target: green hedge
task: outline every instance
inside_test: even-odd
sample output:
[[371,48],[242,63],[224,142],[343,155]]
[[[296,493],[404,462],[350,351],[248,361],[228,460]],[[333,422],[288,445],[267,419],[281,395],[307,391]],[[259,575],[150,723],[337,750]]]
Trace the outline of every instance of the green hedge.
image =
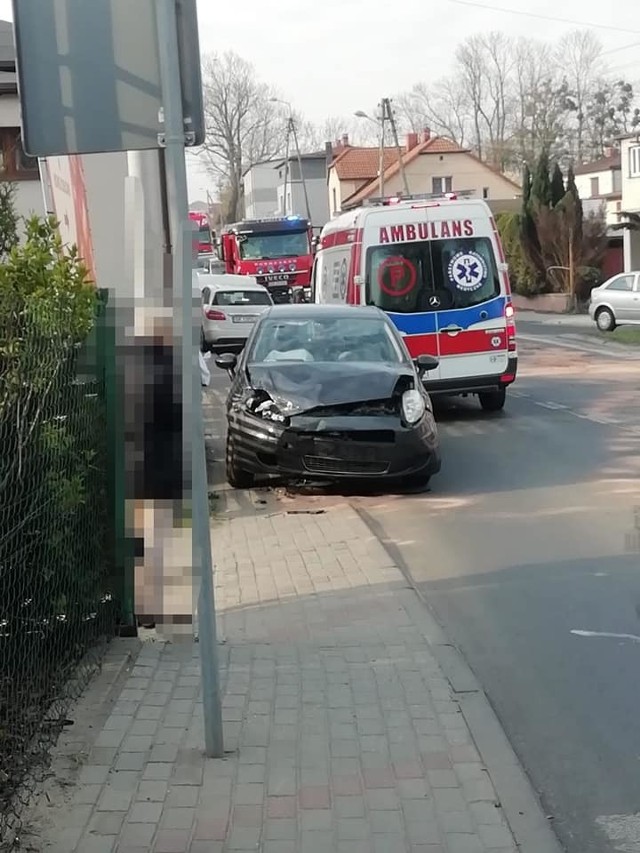
[[0,778],[0,841],[4,841],[16,800],[15,795],[37,762],[43,759],[51,739],[64,719],[72,682],[81,685],[90,670],[88,655],[99,640],[113,633],[116,616],[109,581],[104,391],[95,360],[93,336],[99,303],[97,293],[75,251],[63,249],[53,220],[31,219],[26,225],[26,240],[9,251],[0,267],[0,541],[0,766],[6,771]]

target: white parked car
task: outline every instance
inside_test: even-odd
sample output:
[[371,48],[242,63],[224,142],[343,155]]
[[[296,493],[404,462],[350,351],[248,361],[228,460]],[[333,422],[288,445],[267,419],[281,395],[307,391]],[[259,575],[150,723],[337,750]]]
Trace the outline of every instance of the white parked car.
[[273,304],[272,298],[265,287],[257,283],[253,276],[226,275],[212,275],[200,274],[198,278],[202,296],[202,313],[201,348],[202,352],[211,351],[238,352],[242,350],[255,323],[262,313]]
[[633,271],[616,275],[598,287],[592,290],[589,305],[589,315],[601,331],[613,331],[617,325],[640,325],[640,272]]

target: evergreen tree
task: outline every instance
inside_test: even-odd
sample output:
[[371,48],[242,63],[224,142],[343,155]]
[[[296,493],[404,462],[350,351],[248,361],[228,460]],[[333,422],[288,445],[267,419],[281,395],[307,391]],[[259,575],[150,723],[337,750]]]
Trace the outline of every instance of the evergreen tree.
[[527,208],[529,204],[531,193],[531,172],[528,164],[526,162],[523,169],[523,178],[522,182],[523,192],[523,208]]
[[531,202],[535,205],[540,205],[548,208],[552,202],[552,198],[550,174],[550,166],[548,152],[545,148],[541,153],[536,165],[533,175],[530,194],[531,194]]
[[566,193],[573,199],[573,222],[572,226],[573,230],[575,247],[577,251],[582,244],[583,224],[584,218],[583,207],[575,181],[575,175],[572,167],[570,166],[567,174]]
[[563,175],[559,165],[556,161],[552,174],[551,181],[551,204],[554,208],[561,202],[564,197],[566,192]]
[[18,234],[18,229],[20,218],[16,211],[15,203],[16,185],[11,182],[0,182],[0,258],[6,256],[19,241]]

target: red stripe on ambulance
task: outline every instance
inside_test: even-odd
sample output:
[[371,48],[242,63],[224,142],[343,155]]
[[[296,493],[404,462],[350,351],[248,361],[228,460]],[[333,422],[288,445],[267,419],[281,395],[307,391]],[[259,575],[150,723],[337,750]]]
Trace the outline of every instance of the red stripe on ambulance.
[[321,243],[321,248],[325,249],[357,243],[362,243],[363,229],[348,229],[331,233],[322,238]]
[[445,332],[439,332],[439,353],[440,357],[459,355],[468,355],[503,351],[507,349],[507,337],[505,329],[493,330],[482,330],[460,331],[456,334],[449,334]]
[[420,335],[403,335],[405,344],[412,358],[414,358],[422,354],[438,356],[438,342],[436,334],[424,334]]

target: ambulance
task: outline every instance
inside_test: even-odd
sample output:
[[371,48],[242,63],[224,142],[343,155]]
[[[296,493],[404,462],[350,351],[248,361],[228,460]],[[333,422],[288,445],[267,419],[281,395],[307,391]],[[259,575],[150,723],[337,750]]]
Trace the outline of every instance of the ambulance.
[[385,311],[399,330],[413,359],[425,353],[438,357],[439,366],[425,377],[425,386],[431,395],[477,395],[484,411],[498,411],[504,407],[507,388],[515,381],[517,366],[516,329],[507,266],[495,221],[487,203],[479,199],[459,197],[452,193],[442,196],[427,195],[375,200],[368,205],[341,214],[326,224],[321,233],[312,275],[312,302],[333,304],[374,305]]

